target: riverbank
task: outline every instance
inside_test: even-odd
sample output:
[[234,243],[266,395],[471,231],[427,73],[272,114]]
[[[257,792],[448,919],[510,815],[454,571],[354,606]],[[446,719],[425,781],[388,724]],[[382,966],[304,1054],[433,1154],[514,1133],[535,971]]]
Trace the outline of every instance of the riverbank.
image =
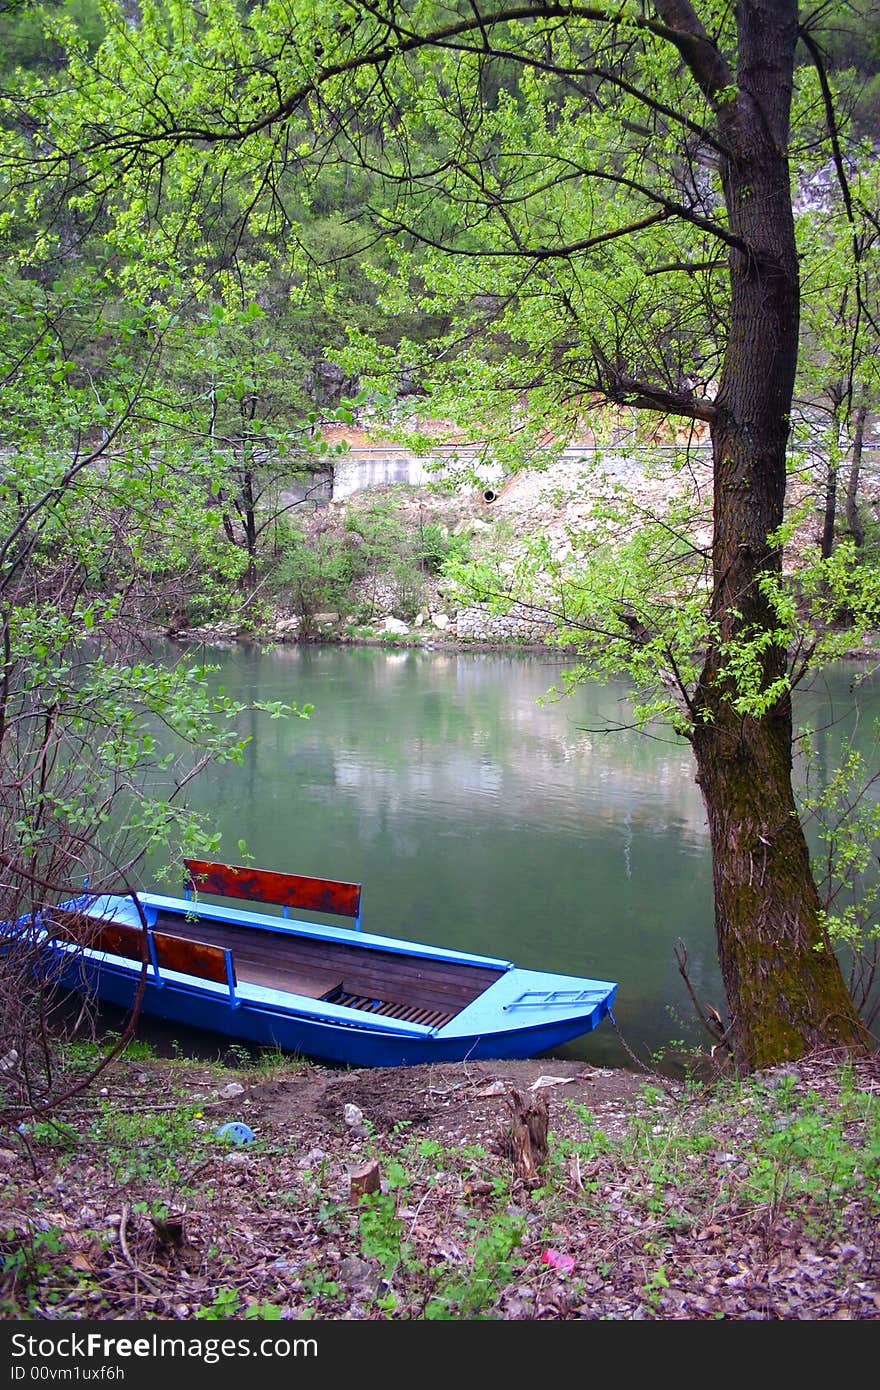
[[[446,577],[441,563],[452,555],[486,564],[501,585],[525,563],[530,544],[543,542],[551,568],[563,568],[577,558],[575,538],[597,524],[592,512],[601,496],[616,497],[620,482],[589,471],[582,460],[564,459],[511,475],[486,499],[485,491],[446,492],[402,484],[378,485],[334,502],[314,505],[300,517],[300,560],[280,563],[288,582],[265,593],[258,588],[242,613],[189,623],[179,616],[165,635],[190,644],[323,642],[434,650],[553,650],[567,657],[577,655],[577,647],[557,644],[561,620],[552,582],[543,601],[539,595],[501,605],[485,603]],[[661,467],[646,473],[629,468],[625,478],[627,496],[640,520],[662,514],[681,482],[672,470]],[[791,572],[816,550],[815,517],[802,517],[788,544],[786,569]],[[880,660],[879,630],[861,637],[841,658]],[[691,518],[691,542],[700,549],[711,543],[710,517],[697,511]]]
[[[854,1064],[819,1056],[750,1078],[700,1085],[552,1060],[370,1071],[335,1071],[275,1058],[233,1069],[192,1061],[158,1061],[135,1048],[49,1119],[2,1136],[2,1316],[47,1319],[264,1319],[743,1320],[880,1318],[880,1263],[877,1258],[880,1074],[876,1059]],[[531,1177],[523,1173],[511,1135],[512,1095],[547,1109],[548,1145]],[[237,1146],[216,1136],[227,1122],[244,1123],[254,1140]],[[67,1056],[71,1079],[95,1060],[81,1049]]]

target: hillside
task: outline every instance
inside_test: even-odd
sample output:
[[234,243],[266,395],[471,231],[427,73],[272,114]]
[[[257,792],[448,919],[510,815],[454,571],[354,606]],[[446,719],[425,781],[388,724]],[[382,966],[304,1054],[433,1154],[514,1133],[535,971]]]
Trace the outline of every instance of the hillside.
[[[387,640],[426,643],[541,643],[555,621],[537,605],[515,605],[505,617],[494,614],[440,574],[440,565],[426,564],[419,555],[419,538],[430,531],[440,551],[491,564],[503,584],[534,540],[545,541],[552,564],[562,566],[585,545],[604,502],[631,507],[630,521],[617,527],[622,539],[669,513],[670,503],[681,500],[674,526],[695,550],[706,552],[712,537],[711,457],[706,440],[695,439],[686,453],[681,439],[647,440],[618,423],[605,442],[585,435],[581,445],[539,451],[520,469],[504,472],[483,462],[475,446],[448,447],[424,458],[391,438],[353,427],[327,427],[327,442],[347,450],[336,459],[336,481],[322,497],[311,492],[289,511],[313,560],[308,575],[279,593],[262,635],[277,640]],[[790,574],[816,553],[821,538],[823,498],[816,477],[807,469],[790,477],[787,508],[798,517],[783,562]],[[880,509],[880,478],[873,449],[866,452],[860,496],[861,511],[870,520]],[[237,624],[221,620],[174,634],[199,639],[241,635]],[[348,582],[324,582],[338,557],[347,557]]]

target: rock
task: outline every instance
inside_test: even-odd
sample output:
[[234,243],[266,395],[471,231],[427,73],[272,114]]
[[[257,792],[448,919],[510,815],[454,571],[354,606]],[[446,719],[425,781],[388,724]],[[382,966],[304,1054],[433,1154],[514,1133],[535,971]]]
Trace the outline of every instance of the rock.
[[370,1264],[356,1256],[348,1256],[342,1260],[339,1269],[339,1278],[348,1288],[363,1290],[373,1296],[377,1293],[381,1280],[381,1275]]
[[344,1119],[351,1138],[360,1139],[367,1138],[369,1132],[364,1120],[363,1112],[355,1104],[346,1104],[344,1108]]
[[492,523],[487,522],[477,518],[468,517],[463,519],[456,524],[451,533],[454,537],[466,534],[474,534],[481,531],[485,532],[493,529]]
[[242,1094],[246,1088],[238,1082],[231,1082],[218,1092],[218,1098],[225,1100],[234,1098]]
[[316,624],[323,625],[333,624],[339,621],[339,612],[322,612],[314,615],[313,620]]
[[448,630],[451,621],[450,616],[443,612],[432,613],[430,615],[430,619],[434,627],[442,631]]
[[383,620],[382,630],[386,633],[394,635],[405,635],[409,633],[409,625],[402,621],[392,616],[388,616]]
[[17,1165],[17,1155],[11,1150],[7,1149],[0,1149],[0,1168],[11,1168]]

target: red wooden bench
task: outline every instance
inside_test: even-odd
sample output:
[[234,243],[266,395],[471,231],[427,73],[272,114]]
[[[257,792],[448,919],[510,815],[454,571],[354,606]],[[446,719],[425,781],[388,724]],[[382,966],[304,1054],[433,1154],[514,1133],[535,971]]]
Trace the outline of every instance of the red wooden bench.
[[207,894],[281,906],[286,917],[291,908],[315,911],[354,919],[355,929],[360,930],[361,890],[360,884],[257,869],[249,867],[221,864],[188,858],[185,862],[189,875],[188,893]]
[[229,986],[233,990],[236,981],[231,951],[212,944],[164,932],[146,929],[122,923],[101,921],[85,913],[53,907],[45,924],[50,936],[85,947],[153,965],[157,971],[161,967]]

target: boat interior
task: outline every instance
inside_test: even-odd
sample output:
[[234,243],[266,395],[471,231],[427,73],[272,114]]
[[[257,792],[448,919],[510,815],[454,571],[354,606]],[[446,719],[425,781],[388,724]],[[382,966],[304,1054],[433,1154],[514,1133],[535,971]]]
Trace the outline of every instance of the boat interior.
[[186,860],[189,876],[188,898],[180,900],[180,909],[150,906],[150,934],[124,922],[91,918],[82,909],[52,908],[50,931],[54,936],[139,961],[150,958],[155,965],[228,985],[251,984],[434,1028],[442,1027],[500,977],[503,970],[362,944],[355,929],[349,941],[318,939],[253,923],[199,918],[197,896],[205,895],[314,910],[360,921],[361,885],[197,860]]
[[247,982],[432,1027],[442,1027],[502,974],[501,970],[388,951],[352,942],[329,942],[253,926],[187,919],[172,912],[160,911],[155,928],[194,941],[206,941],[232,951],[238,983]]
[[137,926],[90,917],[87,912],[54,907],[48,920],[50,936],[141,962],[152,954],[156,965],[218,983],[243,984],[247,983],[434,1028],[442,1027],[502,974],[502,970],[367,946],[353,932],[351,942],[321,940],[256,925],[197,918],[195,905],[184,904],[179,912],[161,909],[151,922],[149,935]]

